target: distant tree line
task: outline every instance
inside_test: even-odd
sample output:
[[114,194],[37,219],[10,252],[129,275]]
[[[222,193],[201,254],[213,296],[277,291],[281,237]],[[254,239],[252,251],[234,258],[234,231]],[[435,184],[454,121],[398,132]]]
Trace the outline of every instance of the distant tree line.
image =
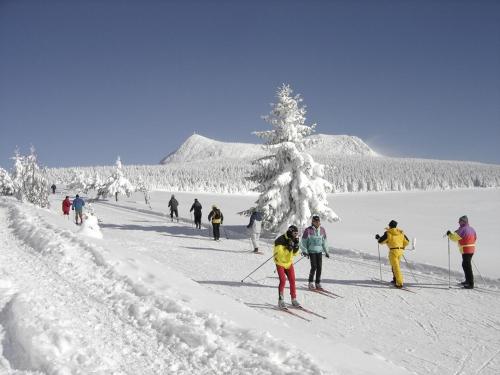
[[[325,179],[332,184],[334,192],[400,191],[417,190],[442,190],[479,187],[484,188],[500,186],[500,165],[477,163],[471,162],[365,156],[343,156],[336,155],[329,157],[316,157],[317,161],[325,165]],[[164,165],[123,165],[123,172],[132,183],[137,185],[139,181],[152,190],[185,191],[221,193],[245,193],[253,191],[255,183],[246,178],[252,174],[255,167],[248,161],[226,159],[183,163],[171,163]],[[85,179],[90,178],[103,180],[114,173],[115,166],[95,166],[93,167],[61,168],[52,168],[46,170],[48,181],[56,181],[62,184],[69,184],[78,175],[83,175]]]

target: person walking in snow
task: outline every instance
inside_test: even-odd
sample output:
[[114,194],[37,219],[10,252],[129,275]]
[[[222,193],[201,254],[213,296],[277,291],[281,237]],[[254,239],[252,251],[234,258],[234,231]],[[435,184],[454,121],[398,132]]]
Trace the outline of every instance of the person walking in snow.
[[69,217],[69,215],[72,204],[71,199],[70,201],[69,196],[66,196],[62,203],[62,207],[63,215],[68,215],[68,219]]
[[213,205],[211,211],[208,216],[208,221],[211,221],[212,225],[214,240],[218,241],[220,238],[220,227],[223,223],[223,215],[219,208],[215,205]]
[[56,186],[57,185],[53,184],[51,186],[52,193],[55,194],[56,190]]
[[[77,225],[81,225],[83,222],[83,208],[85,204],[84,200],[77,194],[72,204],[72,208],[75,212],[75,221]],[[78,218],[80,218],[80,223],[78,222]]]
[[450,240],[457,242],[460,251],[462,255],[462,266],[466,280],[461,283],[465,289],[474,289],[474,277],[471,264],[473,256],[475,252],[475,243],[477,239],[477,235],[474,229],[469,225],[468,218],[466,215],[459,217],[459,228],[453,232],[448,230],[446,234]]
[[262,224],[262,219],[263,217],[261,212],[256,208],[255,208],[252,213],[249,224],[247,226],[248,229],[251,229],[251,241],[254,249],[253,252],[258,254],[259,250],[259,241],[261,232]]
[[393,274],[393,282],[397,288],[403,288],[403,277],[400,266],[400,259],[403,255],[405,247],[410,243],[407,237],[401,229],[397,228],[397,223],[395,220],[391,220],[382,237],[376,234],[375,238],[379,244],[387,244],[389,251],[389,261],[391,265]]
[[[309,275],[308,284],[309,289],[322,289],[321,281],[322,261],[322,253],[324,252],[326,257],[329,258],[327,236],[324,227],[322,227],[319,215],[313,215],[311,226],[305,229],[303,233],[300,245],[303,255],[309,258],[311,267]],[[313,282],[315,276],[315,285]]]
[[194,199],[194,203],[192,205],[190,209],[190,212],[194,211],[194,222],[196,226],[197,229],[201,229],[202,208],[202,206],[198,200],[199,199]]
[[298,254],[299,248],[299,233],[297,227],[294,225],[290,225],[287,230],[286,233],[280,236],[275,240],[273,254],[279,279],[279,283],[278,290],[279,294],[278,303],[278,307],[283,308],[287,308],[284,299],[284,290],[287,277],[290,285],[291,302],[294,307],[299,307],[300,303],[297,301],[294,269],[293,262],[294,257]]
[[168,207],[170,207],[170,216],[173,223],[173,219],[174,213],[177,220],[177,222],[179,222],[178,215],[178,206],[179,204],[174,195],[172,194],[171,198],[168,204]]

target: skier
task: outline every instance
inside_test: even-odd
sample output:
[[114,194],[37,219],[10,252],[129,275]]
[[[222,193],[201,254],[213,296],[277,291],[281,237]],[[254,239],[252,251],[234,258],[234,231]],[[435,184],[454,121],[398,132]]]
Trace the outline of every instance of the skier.
[[249,224],[247,226],[248,229],[251,229],[251,241],[254,248],[253,252],[258,254],[259,250],[259,241],[261,232],[262,222],[262,214],[259,210],[255,208],[252,213]]
[[286,305],[284,301],[284,290],[287,277],[290,285],[291,302],[293,306],[298,307],[301,305],[296,298],[295,273],[293,263],[293,259],[297,254],[299,250],[299,235],[297,227],[294,225],[290,225],[287,230],[286,233],[280,236],[275,240],[273,253],[278,275],[280,280],[278,289],[279,293],[278,306],[280,308],[286,308]]
[[177,220],[177,222],[179,222],[178,215],[178,204],[179,204],[174,195],[172,194],[171,198],[168,204],[168,207],[170,207],[170,216],[173,223],[173,219],[174,213]]
[[55,194],[56,190],[56,186],[57,185],[53,184],[51,186],[52,193]]
[[[301,241],[301,246],[302,254],[310,259],[310,265],[311,265],[308,282],[309,289],[322,289],[321,282],[322,260],[322,252],[325,252],[325,256],[329,258],[327,239],[325,228],[321,227],[321,223],[319,215],[312,215],[312,224],[304,230]],[[315,285],[313,281],[315,275]]]
[[72,203],[68,196],[65,196],[67,197],[63,200],[62,205],[63,215],[68,215],[68,219],[69,217],[70,209],[72,205]]
[[[77,194],[73,202],[72,206],[72,210],[76,211],[75,212],[75,221],[77,225],[81,225],[83,222],[83,207],[85,204],[84,200]],[[78,218],[80,218],[80,223],[78,223]]]
[[192,205],[190,209],[190,212],[194,211],[194,222],[196,226],[197,229],[201,229],[202,208],[202,206],[199,202],[198,199],[194,199],[194,203]]
[[465,289],[474,289],[474,277],[471,264],[475,249],[475,244],[477,237],[475,230],[468,224],[468,217],[465,215],[459,218],[459,228],[453,232],[447,230],[446,235],[453,241],[458,242],[459,249],[462,255],[462,266],[466,280],[461,283]]
[[387,244],[389,251],[389,260],[392,268],[393,276],[391,283],[394,283],[397,288],[403,288],[403,276],[400,267],[400,259],[403,255],[404,249],[410,243],[407,237],[401,229],[397,228],[397,222],[392,219],[389,223],[383,236],[376,234],[375,238],[379,244]]
[[216,205],[213,205],[211,211],[208,216],[208,221],[211,221],[212,225],[214,240],[218,241],[220,237],[220,225],[222,225],[223,221],[223,215],[219,208],[218,209]]

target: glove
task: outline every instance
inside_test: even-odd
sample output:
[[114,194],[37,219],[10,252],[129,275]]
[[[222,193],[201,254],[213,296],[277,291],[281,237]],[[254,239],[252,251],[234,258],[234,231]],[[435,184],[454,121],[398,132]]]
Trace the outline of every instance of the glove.
[[309,258],[309,254],[304,252],[302,252],[301,255],[306,257]]
[[446,233],[446,235],[450,235],[452,233],[448,230]]
[[298,245],[299,241],[299,238],[294,238],[293,241],[294,245]]
[[330,258],[330,256],[328,252],[325,252],[325,256],[328,258]]
[[378,234],[376,234],[375,237],[376,240],[380,239],[380,235]]
[[293,250],[293,254],[297,254],[297,253],[299,250],[298,246],[297,248],[294,248]]

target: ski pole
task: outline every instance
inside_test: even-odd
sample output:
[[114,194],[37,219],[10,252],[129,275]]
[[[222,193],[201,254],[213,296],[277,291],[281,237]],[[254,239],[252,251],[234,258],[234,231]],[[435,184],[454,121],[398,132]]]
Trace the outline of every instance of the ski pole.
[[450,254],[450,240],[448,236],[448,261],[449,277],[449,289],[451,289],[451,271]]
[[244,278],[240,281],[242,282],[254,273],[263,266],[271,259],[275,256],[273,255],[266,260],[260,265]]
[[404,255],[403,253],[403,258],[405,261],[405,262],[417,284],[419,284],[419,283],[412,269],[412,268]]
[[479,270],[474,261],[471,258],[471,261],[479,275],[480,275],[483,285],[486,286],[486,284],[484,280],[484,279],[479,271]]
[[194,222],[192,213],[190,211],[190,218],[192,222],[192,227],[194,227]]
[[381,261],[380,248],[380,244],[377,245],[378,249],[378,254],[379,264],[380,280],[381,282],[382,280],[382,274]]

